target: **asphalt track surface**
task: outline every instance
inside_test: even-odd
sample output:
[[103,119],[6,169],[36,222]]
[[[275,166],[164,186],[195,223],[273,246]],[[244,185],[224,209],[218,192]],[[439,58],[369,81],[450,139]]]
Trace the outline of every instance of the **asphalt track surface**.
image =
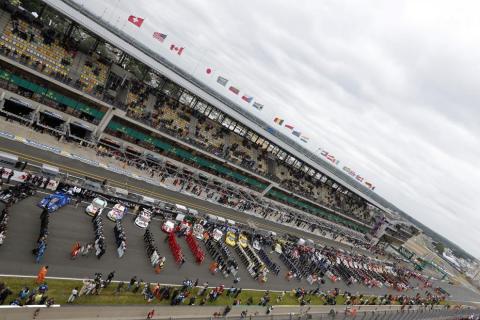
[[[234,220],[242,223],[253,222],[255,226],[262,229],[276,232],[280,234],[288,233],[296,235],[303,238],[316,240],[324,245],[340,247],[348,251],[352,251],[352,247],[348,245],[318,236],[287,226],[230,209],[213,203],[195,198],[169,189],[154,185],[107,170],[103,168],[86,164],[82,162],[29,146],[19,142],[0,138],[0,151],[16,154],[23,160],[27,160],[31,164],[40,165],[44,163],[58,167],[61,171],[80,177],[88,176],[99,181],[107,179],[109,185],[126,189],[134,192],[161,200],[169,202],[181,204],[191,208],[196,209],[201,213],[213,214]],[[359,248],[353,249],[361,253],[368,254],[370,253]]]
[[[94,240],[94,233],[91,219],[84,211],[86,204],[82,204],[78,209],[70,205],[52,214],[50,219],[48,248],[41,263],[50,265],[48,276],[80,278],[92,278],[95,272],[100,272],[105,275],[115,269],[117,280],[127,281],[134,275],[145,281],[178,284],[186,278],[194,279],[199,278],[201,284],[206,281],[211,285],[224,284],[229,287],[232,283],[231,277],[226,279],[219,275],[212,275],[207,271],[211,260],[207,253],[204,263],[200,266],[195,263],[184,238],[177,239],[186,257],[186,263],[180,268],[174,264],[171,252],[164,240],[166,235],[161,231],[161,221],[153,220],[150,227],[161,255],[167,257],[166,266],[158,276],[149,264],[143,242],[143,230],[135,226],[131,215],[126,216],[123,223],[127,238],[127,251],[123,258],[118,259],[113,232],[114,223],[104,218],[104,233],[106,237],[107,250],[104,256],[99,260],[92,256],[71,260],[69,254],[71,247],[76,240],[85,243]],[[149,185],[102,169],[62,157],[15,142],[0,139],[0,151],[15,153],[31,162],[52,164],[81,176],[88,174],[107,178],[110,184],[127,182],[130,189],[161,199],[184,204],[203,212],[221,215],[240,221],[253,220],[259,227],[281,232],[290,232],[302,236],[298,230],[286,227],[240,213],[166,189]],[[35,262],[31,251],[35,246],[40,226],[40,210],[36,205],[42,195],[38,195],[20,202],[12,208],[7,238],[4,245],[0,247],[0,274],[36,275],[39,267]],[[270,275],[267,284],[261,284],[251,278],[233,249],[231,251],[239,264],[240,286],[244,288],[280,290],[288,290],[298,287],[310,287],[306,281],[286,281],[283,277],[287,271],[286,267],[279,261],[277,253],[269,253],[270,258],[281,266],[280,277]],[[328,279],[322,289],[337,287],[355,293],[375,294],[398,293],[392,290],[366,287],[362,285],[354,285],[347,287],[344,282],[331,283]],[[434,285],[444,288],[453,295],[451,299],[457,301],[480,301],[480,295],[460,287],[441,282]],[[326,240],[318,237],[319,241],[328,244]],[[409,291],[408,295],[414,295],[413,291]]]

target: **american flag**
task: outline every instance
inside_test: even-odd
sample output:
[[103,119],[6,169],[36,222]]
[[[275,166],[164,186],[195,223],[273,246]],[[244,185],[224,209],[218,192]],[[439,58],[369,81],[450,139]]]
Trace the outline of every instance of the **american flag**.
[[162,42],[166,39],[167,35],[165,34],[163,34],[159,32],[154,32],[153,34],[153,38],[157,39],[158,41]]

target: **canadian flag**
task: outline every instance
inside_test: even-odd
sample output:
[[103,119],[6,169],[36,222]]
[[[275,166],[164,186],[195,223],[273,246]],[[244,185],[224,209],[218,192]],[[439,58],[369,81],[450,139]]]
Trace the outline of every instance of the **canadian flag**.
[[170,49],[171,50],[175,52],[179,55],[181,55],[184,49],[184,47],[178,47],[173,44],[171,44]]
[[131,15],[128,17],[128,21],[137,26],[137,27],[141,27],[142,23],[143,25],[144,19],[145,18],[138,17]]

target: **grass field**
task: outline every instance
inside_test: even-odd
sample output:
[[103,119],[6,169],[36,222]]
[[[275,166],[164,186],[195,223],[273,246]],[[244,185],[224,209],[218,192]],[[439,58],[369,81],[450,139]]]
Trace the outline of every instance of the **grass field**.
[[[109,287],[103,289],[99,295],[81,296],[75,300],[75,304],[94,305],[137,305],[148,304],[141,292],[135,293],[129,291],[125,291],[115,294],[117,283],[111,283]],[[50,299],[52,296],[57,304],[65,304],[73,288],[77,286],[79,290],[82,286],[82,282],[73,280],[60,280],[47,278],[48,290],[47,294]],[[4,282],[14,293],[6,299],[5,304],[16,298],[23,287],[29,287],[30,290],[37,287],[34,278],[6,277],[0,277],[0,282]],[[276,300],[280,293],[274,292],[270,292],[270,304],[281,305],[298,305],[299,302],[292,292],[287,292],[282,300],[278,302]],[[252,296],[254,304],[258,304],[264,293],[263,291],[255,291],[243,290],[238,297],[244,305],[248,298]],[[206,305],[232,305],[235,300],[231,297],[227,297],[225,291],[215,302],[207,302]],[[324,304],[324,299],[317,296],[311,296],[310,304]],[[149,304],[160,305],[166,305],[171,302],[168,300],[159,301],[155,299]],[[336,301],[338,305],[344,304],[345,301],[343,296],[339,296]],[[198,288],[194,288],[192,293],[197,294]],[[197,306],[201,299],[197,298],[196,302]],[[184,304],[188,304],[188,297]]]

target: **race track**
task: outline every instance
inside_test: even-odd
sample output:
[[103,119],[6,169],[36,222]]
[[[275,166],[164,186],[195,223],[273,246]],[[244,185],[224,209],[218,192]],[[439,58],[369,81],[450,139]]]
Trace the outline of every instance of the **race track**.
[[288,233],[296,235],[303,238],[316,240],[325,245],[329,245],[339,247],[349,251],[356,250],[364,254],[370,254],[369,252],[334,241],[284,225],[243,213],[206,201],[195,198],[169,189],[154,185],[107,170],[103,168],[90,165],[43,150],[24,145],[23,143],[0,138],[0,151],[12,153],[18,155],[22,160],[26,160],[31,164],[40,165],[44,163],[58,167],[62,172],[81,177],[87,176],[99,181],[108,180],[109,185],[122,188],[144,195],[169,202],[181,204],[191,208],[196,209],[201,213],[213,214],[247,224],[247,222],[253,223],[257,227],[266,230],[274,231],[280,234]]
[[[145,281],[178,284],[187,277],[191,279],[200,278],[200,283],[207,281],[212,285],[224,284],[229,287],[232,283],[232,278],[225,279],[219,275],[212,276],[208,271],[208,266],[211,261],[209,255],[202,265],[196,265],[184,239],[177,239],[183,250],[187,261],[180,270],[174,265],[172,254],[164,241],[165,235],[161,230],[161,222],[153,220],[151,227],[160,253],[167,257],[167,264],[159,275],[155,274],[147,258],[143,243],[143,231],[134,225],[130,215],[123,220],[127,238],[127,248],[126,255],[120,259],[116,253],[113,232],[114,223],[104,218],[107,253],[99,260],[92,256],[70,260],[69,253],[72,245],[76,240],[83,243],[92,241],[94,236],[91,218],[84,213],[85,203],[78,208],[68,206],[51,215],[47,251],[42,263],[50,265],[49,276],[80,278],[92,278],[95,272],[106,274],[113,270],[116,270],[116,279],[127,281],[134,275]],[[79,176],[93,175],[98,179],[107,178],[110,184],[125,188],[125,183],[136,192],[141,193],[161,199],[186,205],[205,213],[212,213],[240,221],[252,220],[259,227],[280,232],[288,232],[309,238],[314,238],[327,245],[339,245],[335,242],[305,234],[297,230],[234,211],[166,189],[152,186],[140,181],[134,180],[106,170],[69,159],[60,157],[49,152],[32,148],[16,142],[0,139],[0,150],[17,154],[32,163],[47,163],[58,166],[62,171],[68,171]],[[35,262],[31,252],[37,240],[40,224],[39,216],[41,211],[36,205],[42,195],[38,195],[18,203],[12,208],[8,234],[5,244],[0,249],[0,274],[35,275],[39,267]],[[274,253],[270,253],[270,257],[281,266],[280,277],[270,276],[267,284],[261,284],[251,278],[237,257],[240,267],[241,287],[261,289],[286,290],[298,287],[309,287],[306,281],[299,282],[295,281],[287,282],[283,276],[287,270]],[[337,287],[354,293],[358,292],[376,294],[399,293],[391,290],[373,288],[357,285],[346,287],[345,282],[330,283],[328,279],[323,289]],[[452,294],[452,299],[458,301],[480,301],[480,296],[464,288],[451,286],[442,282],[435,285],[441,286]]]

